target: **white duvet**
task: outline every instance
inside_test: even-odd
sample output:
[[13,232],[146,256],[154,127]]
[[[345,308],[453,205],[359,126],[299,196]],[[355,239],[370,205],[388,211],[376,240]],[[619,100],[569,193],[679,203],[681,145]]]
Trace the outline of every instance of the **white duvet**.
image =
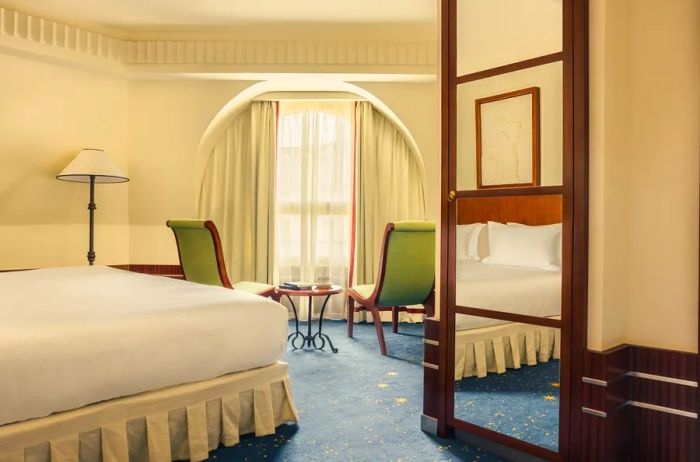
[[244,292],[117,270],[105,266],[48,269],[0,274],[0,424],[35,418],[105,400],[170,386],[204,380],[230,373],[270,365],[282,357],[286,351],[287,311],[277,302]]
[[[561,314],[561,272],[548,270],[481,263],[477,261],[462,260],[458,262],[456,288],[456,304],[462,306],[495,310],[512,313],[543,317],[556,316]],[[456,330],[463,330],[503,324],[508,322],[459,314],[456,317]]]

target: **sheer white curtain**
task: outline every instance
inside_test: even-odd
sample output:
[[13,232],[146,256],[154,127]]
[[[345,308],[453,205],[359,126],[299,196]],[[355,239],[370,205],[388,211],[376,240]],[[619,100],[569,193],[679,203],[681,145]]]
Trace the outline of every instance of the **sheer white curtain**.
[[[297,281],[315,282],[319,278],[329,278],[335,284],[347,286],[350,261],[350,244],[351,222],[354,101],[327,102],[313,101],[280,101],[277,144],[277,185],[276,189],[277,269],[276,282]],[[328,303],[325,317],[332,319],[344,319],[344,296],[336,295]],[[306,319],[308,314],[307,297],[294,299],[300,319]],[[318,316],[323,299],[316,296],[312,312],[314,317]]]

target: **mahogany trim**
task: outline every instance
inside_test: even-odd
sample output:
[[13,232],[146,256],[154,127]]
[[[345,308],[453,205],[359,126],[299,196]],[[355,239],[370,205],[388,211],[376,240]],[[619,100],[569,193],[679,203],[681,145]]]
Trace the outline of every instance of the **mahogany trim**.
[[457,77],[456,82],[457,84],[461,84],[487,78],[509,73],[556,62],[564,60],[564,52],[557,52],[554,53],[496,67],[464,75]]
[[504,312],[486,309],[468,307],[456,305],[455,308],[455,312],[460,314],[507,321],[562,329],[562,322],[558,319],[541,317]]
[[559,461],[564,460],[561,454],[540,446],[535,445],[522,440],[507,436],[501,433],[452,417],[449,423],[453,427],[487,439],[503,445],[549,461]]
[[[476,142],[476,171],[477,189],[513,188],[514,187],[532,187],[540,185],[540,162],[541,158],[540,137],[540,91],[539,87],[529,87],[526,88],[481,98],[475,100]],[[521,97],[519,96],[531,95],[531,123],[532,127],[531,162],[531,181],[524,183],[512,183],[483,185],[483,179],[482,165],[483,149],[481,111],[481,105],[512,98]]]
[[503,223],[515,222],[533,226],[538,225],[546,225],[562,223],[562,207],[563,195],[534,195],[516,196],[508,195],[506,196],[461,198],[456,200],[457,218],[457,224],[484,223],[491,221]]
[[455,198],[495,197],[510,196],[546,195],[559,195],[563,194],[563,187],[556,185],[554,186],[530,186],[506,188],[492,188],[477,190],[463,190],[455,192]]
[[[547,459],[577,458],[583,453],[571,449],[572,440],[580,437],[581,428],[573,422],[581,415],[576,381],[580,382],[580,370],[576,364],[581,362],[585,348],[587,273],[588,180],[587,133],[587,102],[581,97],[587,95],[587,15],[588,1],[563,0],[563,51],[553,56],[536,58],[456,78],[456,0],[442,0],[441,92],[442,114],[442,188],[443,198],[441,202],[441,271],[440,376],[441,405],[438,416],[438,428],[445,437],[455,428],[453,375],[455,328],[455,293],[455,272],[451,270],[454,266],[456,211],[450,192],[456,190],[456,93],[458,84],[477,79],[543,64],[547,61],[563,60],[564,129],[563,184],[560,193],[563,197],[563,260],[568,263],[562,269],[562,321],[561,381],[559,420],[560,425],[559,454],[536,448],[532,451],[544,451]],[[522,446],[522,442],[506,435],[487,433],[487,438],[506,446]],[[508,195],[519,195],[524,188],[514,188]],[[531,452],[526,444],[524,452]]]

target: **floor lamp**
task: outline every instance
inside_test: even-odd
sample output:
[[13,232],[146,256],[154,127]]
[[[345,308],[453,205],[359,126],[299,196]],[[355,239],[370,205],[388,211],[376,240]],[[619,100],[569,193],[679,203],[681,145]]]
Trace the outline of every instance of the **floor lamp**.
[[104,151],[99,149],[84,149],[55,177],[60,180],[84,183],[90,183],[90,198],[88,207],[89,213],[89,250],[87,254],[89,265],[93,265],[95,260],[94,241],[94,213],[96,206],[94,201],[95,187],[95,183],[118,183],[130,181],[119,168],[113,164]]

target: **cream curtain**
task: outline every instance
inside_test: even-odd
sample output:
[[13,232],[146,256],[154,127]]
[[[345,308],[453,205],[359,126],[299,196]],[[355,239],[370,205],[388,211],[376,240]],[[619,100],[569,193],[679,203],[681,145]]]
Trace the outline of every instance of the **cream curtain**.
[[213,149],[204,173],[198,207],[198,217],[215,221],[221,235],[227,269],[232,282],[244,280],[268,283],[274,282],[275,231],[275,159],[276,103],[269,101],[256,101],[251,104],[250,108],[234,121]]
[[[347,286],[350,258],[350,230],[352,190],[353,101],[281,101],[279,111],[277,195],[277,280],[315,282],[320,278],[327,278],[335,284]],[[335,319],[344,319],[344,297],[337,295],[330,298],[324,317]],[[308,297],[294,298],[300,320],[308,317]],[[318,317],[323,301],[322,296],[313,299],[312,317]]]
[[[353,284],[374,284],[378,272],[383,234],[387,223],[397,221],[425,219],[425,211],[424,172],[418,156],[395,126],[374,108],[368,101],[357,102],[356,113],[357,138],[356,143],[356,248]],[[401,321],[417,321],[422,319],[422,315],[409,315],[403,312]],[[382,313],[382,321],[390,321],[390,313]],[[356,315],[356,320],[364,320],[363,314]]]

